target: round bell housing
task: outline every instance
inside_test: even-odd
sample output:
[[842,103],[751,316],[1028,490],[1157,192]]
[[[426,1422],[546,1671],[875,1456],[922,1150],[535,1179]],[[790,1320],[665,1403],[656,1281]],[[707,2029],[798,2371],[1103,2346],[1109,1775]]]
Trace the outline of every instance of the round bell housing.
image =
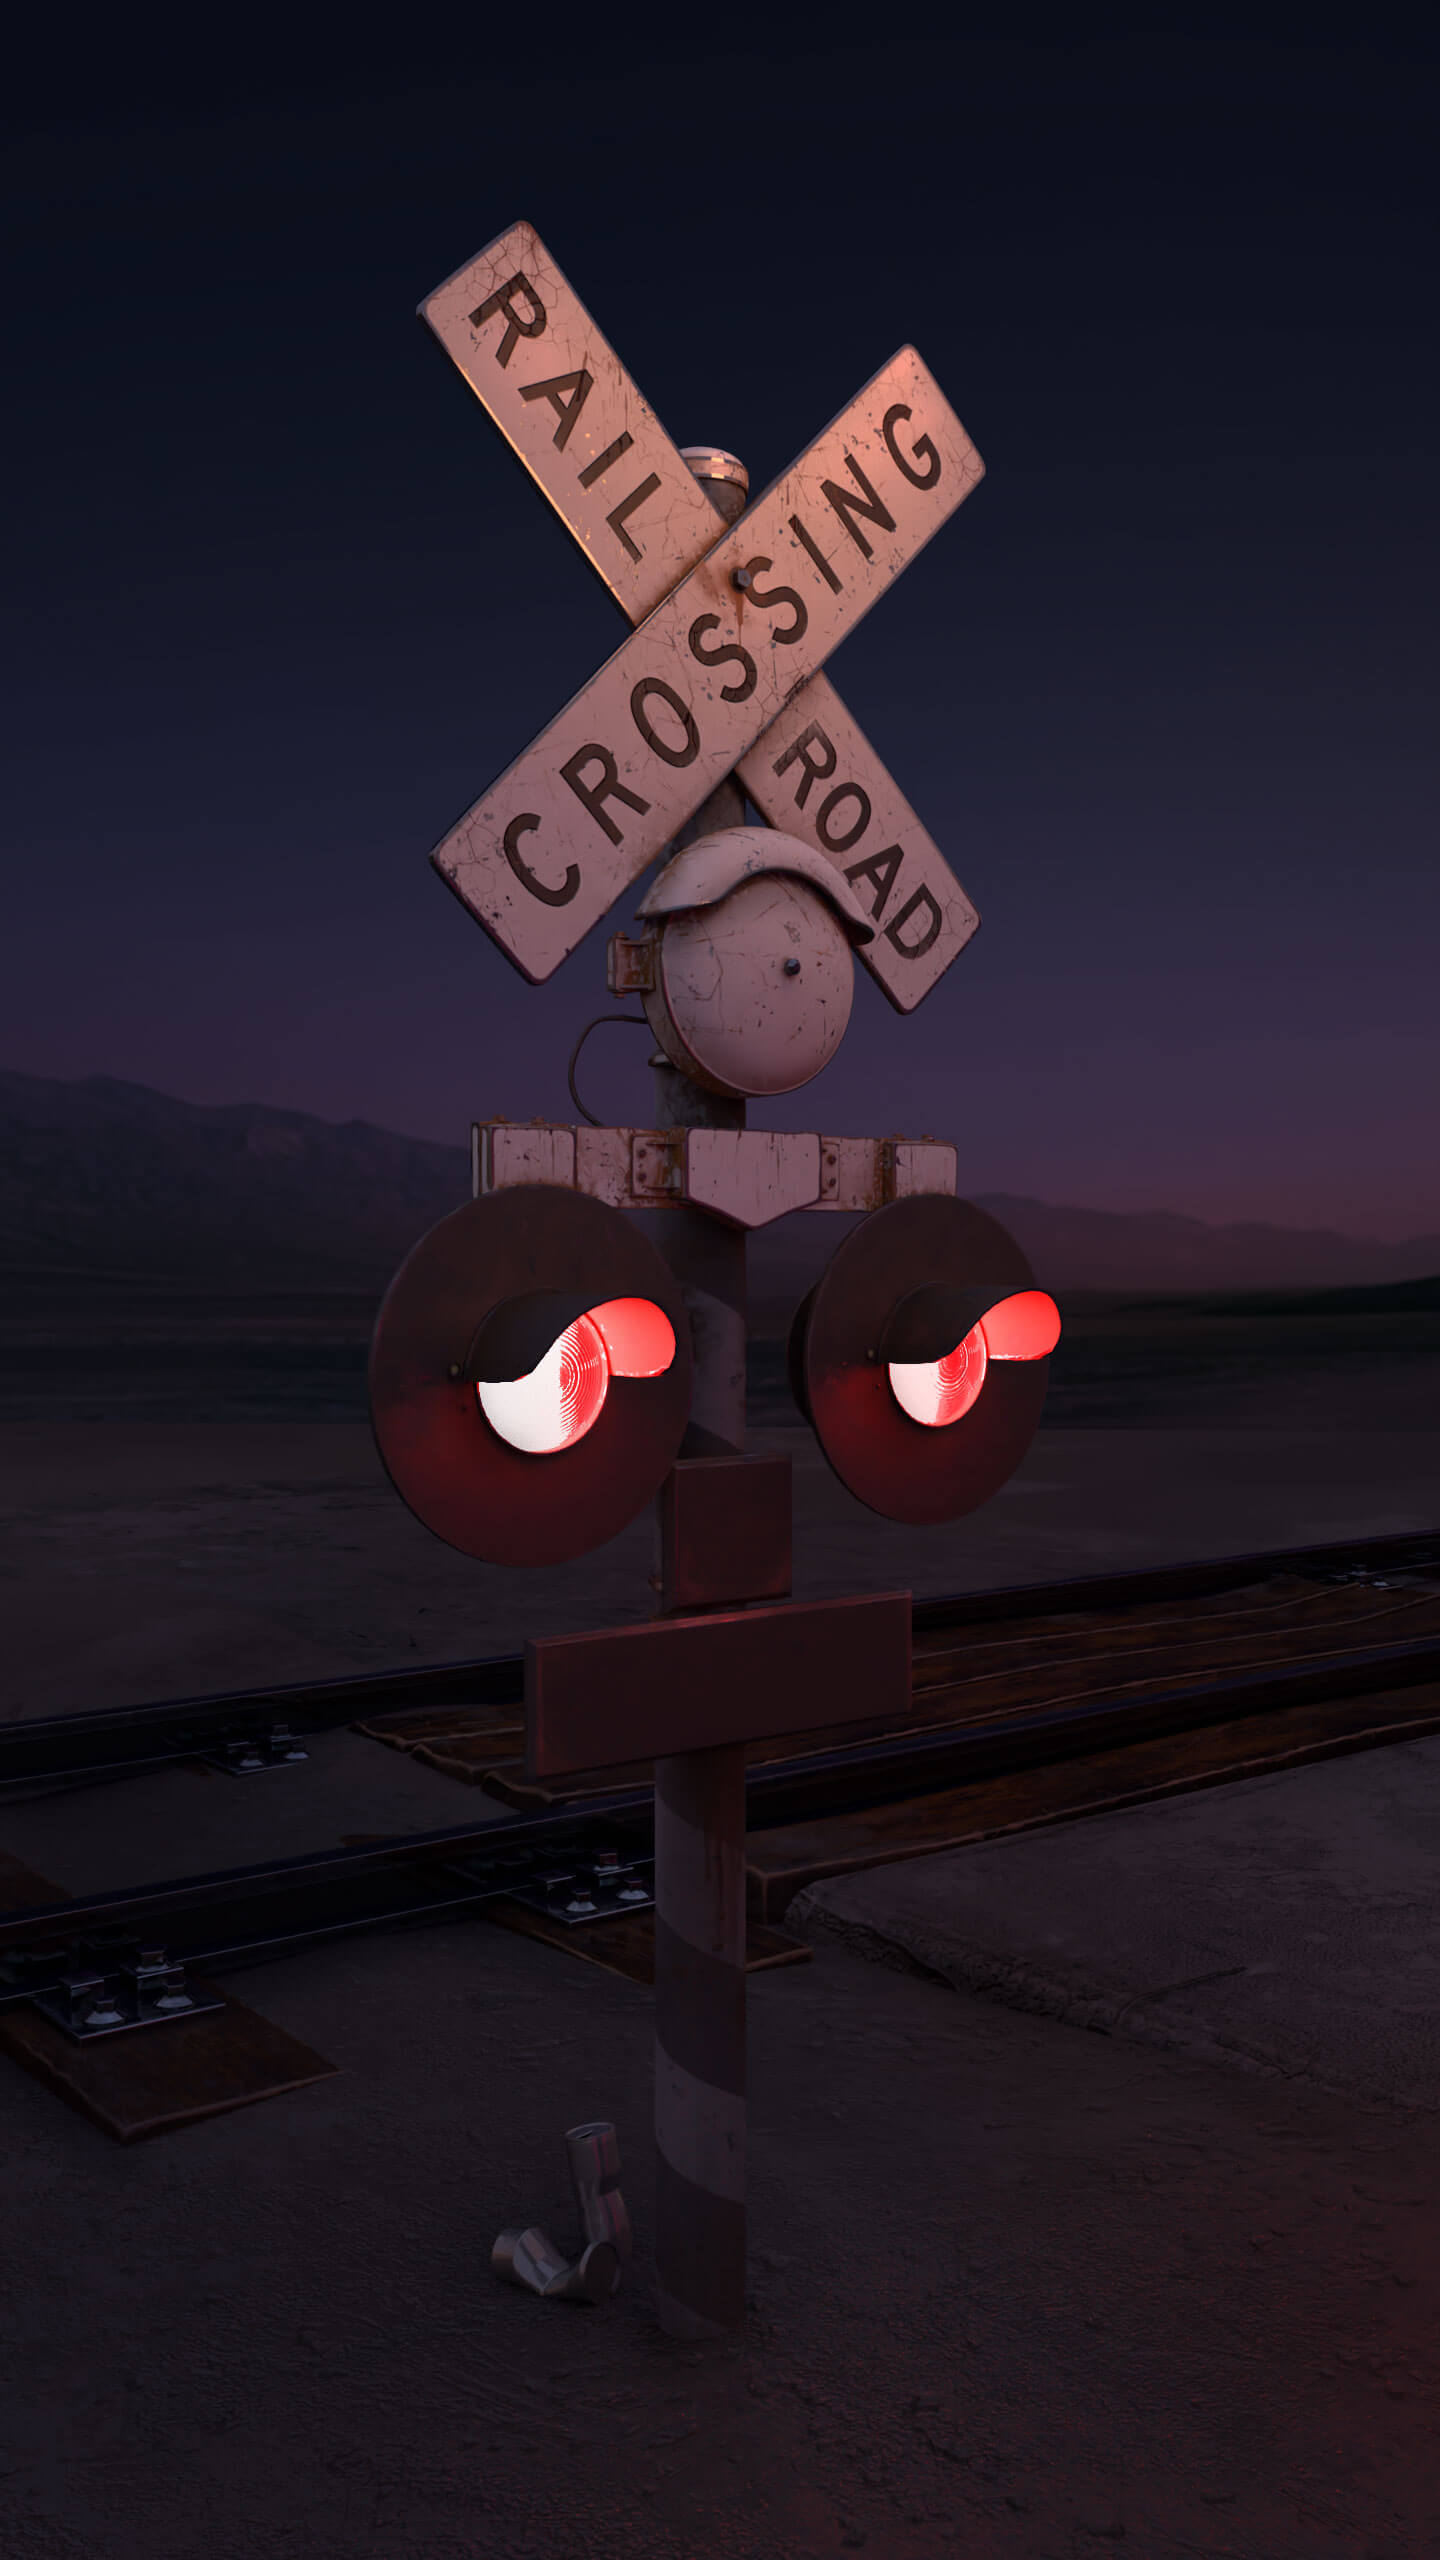
[[731,1097],[787,1094],[813,1079],[835,1054],[848,1022],[853,998],[852,945],[873,938],[874,929],[842,874],[820,854],[797,839],[764,827],[738,827],[701,837],[667,863],[638,909],[652,925],[655,948],[652,986],[642,999],[658,1043],[670,1061],[702,1088]]

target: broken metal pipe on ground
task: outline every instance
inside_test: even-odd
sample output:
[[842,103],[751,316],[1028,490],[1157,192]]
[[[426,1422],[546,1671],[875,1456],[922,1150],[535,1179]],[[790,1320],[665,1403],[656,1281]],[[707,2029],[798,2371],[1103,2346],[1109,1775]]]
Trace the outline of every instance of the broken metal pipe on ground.
[[565,2139],[572,2184],[581,2216],[585,2244],[577,2260],[568,2260],[539,2227],[502,2230],[492,2247],[491,2264],[498,2276],[547,2298],[595,2304],[608,2298],[618,2289],[622,2261],[631,2257],[633,2242],[627,2211],[619,2191],[619,2143],[614,2125],[595,2121],[568,2130]]

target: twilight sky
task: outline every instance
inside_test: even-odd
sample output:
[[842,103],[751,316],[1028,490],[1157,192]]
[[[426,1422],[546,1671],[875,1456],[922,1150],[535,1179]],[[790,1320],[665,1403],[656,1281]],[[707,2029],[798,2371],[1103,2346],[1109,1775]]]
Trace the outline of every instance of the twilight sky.
[[[755,1122],[956,1135],[963,1188],[1397,1235],[1440,1227],[1440,867],[1436,823],[1436,56],[1369,17],[1341,38],[1273,41],[1212,10],[1206,35],[1111,33],[1103,12],[1061,37],[721,53],[687,37],[491,38],[387,53],[247,27],[234,55],[117,33],[15,81],[5,186],[16,245],[7,317],[11,605],[0,1065],[47,1075],[119,1074],[200,1101],[260,1100],[457,1139],[478,1111],[566,1116],[565,1055],[604,994],[604,938],[633,912],[628,898],[543,990],[526,987],[429,870],[430,847],[625,635],[615,607],[416,318],[417,300],[520,215],[532,220],[676,439],[739,451],[758,492],[905,340],[917,344],[987,460],[985,483],[830,663],[838,685],[980,907],[984,928],[915,1018],[896,1018],[862,974],[849,1036],[826,1076]],[[586,1052],[590,1107],[622,1121],[649,1117],[646,1037],[615,1029]]]

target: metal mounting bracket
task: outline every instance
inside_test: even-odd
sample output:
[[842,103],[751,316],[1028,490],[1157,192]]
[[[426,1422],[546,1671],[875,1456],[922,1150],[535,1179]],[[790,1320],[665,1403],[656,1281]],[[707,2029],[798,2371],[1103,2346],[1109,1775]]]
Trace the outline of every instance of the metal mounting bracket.
[[232,1737],[199,1755],[205,1764],[236,1776],[246,1776],[267,1770],[305,1763],[310,1756],[287,1724],[276,1723],[263,1735],[252,1734]]
[[752,1231],[798,1209],[865,1212],[917,1194],[955,1194],[958,1155],[954,1145],[932,1139],[845,1137],[763,1130],[605,1128],[544,1123],[514,1124],[498,1119],[472,1124],[472,1177],[475,1197],[521,1183],[574,1189],[624,1210],[697,1207],[729,1225]]
[[[613,1848],[593,1851],[580,1862],[541,1855],[517,1862],[512,1879],[501,1886],[506,1898],[532,1911],[570,1927],[653,1906],[653,1857],[626,1858]],[[490,1882],[495,1870],[482,1856],[455,1862],[452,1871],[470,1880]]]
[[163,1949],[149,1948],[138,1951],[134,1961],[109,1972],[99,1965],[76,1962],[57,1987],[36,1995],[32,2005],[76,2042],[167,2024],[224,2008],[223,1998],[192,1987],[182,1964],[170,1961]]

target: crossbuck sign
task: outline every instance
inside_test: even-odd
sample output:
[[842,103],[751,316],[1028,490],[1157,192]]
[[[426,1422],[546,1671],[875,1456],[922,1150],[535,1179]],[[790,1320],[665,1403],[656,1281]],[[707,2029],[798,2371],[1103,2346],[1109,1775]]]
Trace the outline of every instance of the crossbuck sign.
[[966,432],[913,348],[899,351],[801,456],[720,538],[711,501],[528,224],[515,225],[420,306],[424,317],[636,626],[631,636],[438,845],[431,859],[459,898],[531,983],[546,980],[732,770],[767,822],[811,843],[842,872],[877,925],[875,940],[857,953],[899,1011],[912,1011],[974,932],[979,918],[924,828],[820,671],[831,652],[977,484],[984,467]]

